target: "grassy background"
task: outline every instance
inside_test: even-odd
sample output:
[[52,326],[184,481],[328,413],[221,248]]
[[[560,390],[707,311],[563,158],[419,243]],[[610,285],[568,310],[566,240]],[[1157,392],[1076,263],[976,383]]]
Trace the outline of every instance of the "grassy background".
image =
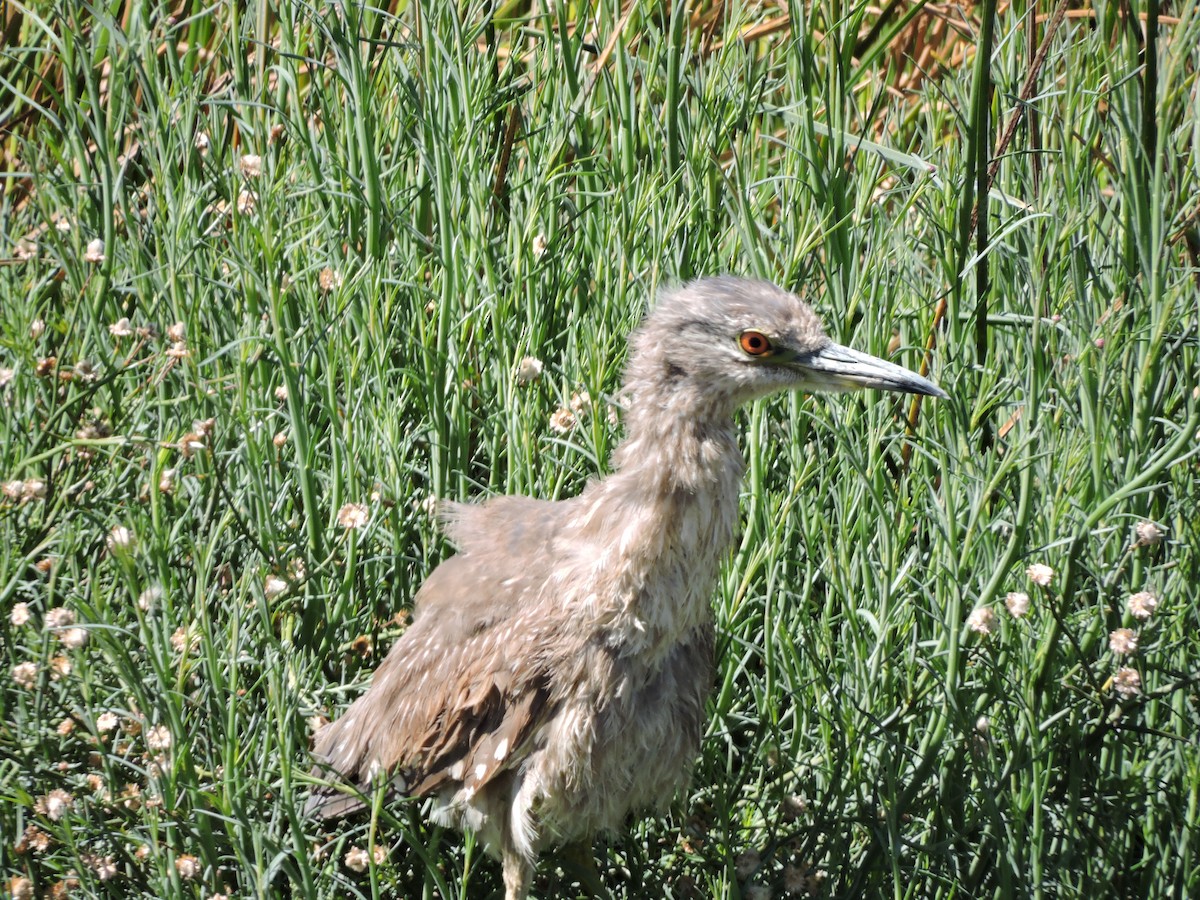
[[[787,397],[745,412],[745,531],[713,598],[722,633],[720,678],[694,789],[669,818],[640,820],[596,851],[614,896],[1179,897],[1200,894],[1200,673],[1197,298],[1200,291],[1200,23],[1195,2],[1027,4],[696,3],[396,3],[391,7],[122,2],[4,4],[0,74],[0,424],[0,724],[0,889],[124,896],[496,896],[499,872],[456,835],[436,833],[406,804],[326,831],[299,817],[312,727],[356,697],[397,633],[420,580],[446,553],[425,501],[512,492],[568,497],[603,469],[620,432],[605,404],[619,385],[625,336],[658,286],[721,270],[769,277],[808,296],[836,339],[930,373],[953,397],[914,409],[892,396]],[[572,895],[570,864],[542,864],[538,895]],[[594,400],[566,433],[550,428],[551,415],[584,389]],[[1145,589],[1162,598],[1153,618],[1132,619],[1126,599]],[[338,527],[345,503],[368,505],[365,529]],[[1117,657],[1109,632],[1134,628],[1138,652]],[[523,356],[545,361],[540,381],[517,383]],[[345,857],[378,846],[387,851],[358,873]],[[996,612],[990,635],[966,626],[980,606]],[[1004,610],[1008,591],[1031,595],[1026,618]],[[1139,673],[1139,694],[1115,690],[1120,666]],[[1033,562],[1056,570],[1044,589],[1024,574]],[[1157,522],[1164,540],[1138,543],[1136,525]]]

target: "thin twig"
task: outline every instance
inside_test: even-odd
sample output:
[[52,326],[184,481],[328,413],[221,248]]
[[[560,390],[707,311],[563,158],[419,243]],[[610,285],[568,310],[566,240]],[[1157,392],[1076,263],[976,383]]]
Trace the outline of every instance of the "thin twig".
[[[1015,136],[1018,127],[1030,101],[1036,92],[1040,71],[1048,54],[1055,33],[1067,13],[1068,0],[1060,0],[1049,20],[1042,41],[1030,65],[1018,96],[1018,100],[1011,112],[1006,126],[997,143],[988,167],[987,180],[988,192],[992,189],[1003,155]],[[979,197],[972,212],[972,231],[977,223]]]

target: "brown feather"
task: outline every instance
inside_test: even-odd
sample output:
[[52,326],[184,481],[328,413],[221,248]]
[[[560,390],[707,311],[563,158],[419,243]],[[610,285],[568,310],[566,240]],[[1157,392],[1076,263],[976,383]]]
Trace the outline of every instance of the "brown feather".
[[[425,796],[454,782],[477,790],[521,757],[515,752],[547,714],[548,679],[545,673],[523,663],[540,655],[527,639],[537,636],[511,627],[521,608],[520,585],[531,573],[494,565],[504,547],[483,537],[496,518],[492,505],[528,516],[522,528],[526,540],[547,530],[549,503],[504,497],[480,506],[453,505],[447,530],[465,551],[441,563],[427,579],[415,599],[413,624],[392,649],[375,674],[372,687],[336,721],[326,726],[316,738],[314,776],[349,783],[365,794],[371,790],[372,763],[376,777],[403,776],[408,796]],[[343,816],[364,805],[363,799],[333,784],[315,788],[305,809],[324,818]],[[502,742],[507,751],[503,760],[491,759]],[[453,778],[450,771],[462,762],[462,777]],[[474,775],[483,764],[483,777]]]

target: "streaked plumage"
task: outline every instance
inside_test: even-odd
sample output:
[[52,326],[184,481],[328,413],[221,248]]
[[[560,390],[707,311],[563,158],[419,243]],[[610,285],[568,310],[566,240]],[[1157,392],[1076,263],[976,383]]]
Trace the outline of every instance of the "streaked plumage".
[[[746,401],[785,389],[842,390],[865,387],[944,396],[934,385],[906,370],[831,343],[805,303],[769,283],[725,277],[699,280],[661,298],[633,338],[625,385],[626,437],[614,455],[614,472],[569,500],[554,502],[505,495],[478,505],[448,505],[447,532],[459,551],[431,573],[416,597],[414,622],[381,665],[369,690],[317,737],[318,772],[369,792],[375,778],[389,778],[403,794],[436,797],[434,817],[444,825],[475,830],[488,850],[502,859],[508,900],[527,896],[537,853],[547,845],[578,841],[621,826],[630,811],[665,805],[686,784],[697,755],[714,665],[714,627],[710,601],[718,566],[733,540],[744,464],[735,439],[733,412]],[[335,786],[314,790],[308,809],[327,818],[361,806],[361,795]]]

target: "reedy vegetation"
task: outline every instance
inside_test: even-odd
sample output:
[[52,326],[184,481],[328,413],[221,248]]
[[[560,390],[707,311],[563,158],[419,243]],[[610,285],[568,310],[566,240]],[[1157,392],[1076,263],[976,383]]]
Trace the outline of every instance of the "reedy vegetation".
[[[623,4],[424,4],[377,8],[181,3],[169,14],[156,3],[9,4],[0,61],[3,185],[0,209],[0,276],[0,476],[15,494],[0,506],[0,832],[0,873],[46,890],[73,877],[84,892],[135,895],[478,896],[497,889],[498,872],[402,804],[326,835],[300,817],[311,722],[347,704],[397,633],[420,580],[446,552],[424,501],[508,492],[567,497],[602,470],[619,433],[605,405],[619,383],[624,338],[659,285],[721,270],[758,275],[804,291],[836,339],[915,367],[924,359],[954,400],[912,408],[884,395],[783,399],[746,412],[746,530],[713,601],[725,637],[712,717],[692,795],[666,820],[648,819],[597,851],[617,896],[738,896],[752,889],[810,888],[823,897],[1181,896],[1200,892],[1198,698],[1197,261],[1200,250],[1200,22],[1194,1],[1160,10],[1103,2],[1053,22],[1042,7],[812,4]],[[593,399],[565,434],[550,429],[551,414],[582,390]],[[1025,117],[997,158],[996,146],[1032,69]],[[543,866],[541,893],[569,893],[573,870]],[[1149,620],[1131,618],[1127,597],[1149,589],[1162,599]],[[70,609],[89,640],[44,627],[58,606]],[[366,527],[338,527],[345,503],[368,504]],[[1109,632],[1135,628],[1136,654],[1116,656]],[[545,361],[540,381],[517,383],[524,356]],[[966,624],[980,606],[997,613],[986,636]],[[1010,617],[1004,596],[1029,592],[1029,615]],[[1056,569],[1048,588],[1029,583],[1032,562]],[[1161,526],[1161,543],[1137,542],[1142,521]]]

